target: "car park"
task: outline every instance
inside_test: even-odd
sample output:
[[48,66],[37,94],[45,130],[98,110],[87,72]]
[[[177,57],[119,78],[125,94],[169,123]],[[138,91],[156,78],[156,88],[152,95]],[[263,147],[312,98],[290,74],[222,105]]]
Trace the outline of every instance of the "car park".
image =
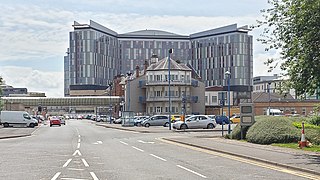
[[155,115],[141,122],[141,125],[146,127],[153,126],[162,126],[167,127],[169,124],[169,117],[166,115]]
[[54,124],[55,125],[61,126],[61,120],[58,118],[51,118],[50,121],[50,126],[51,128]]
[[216,127],[216,124],[215,119],[213,119],[209,117],[206,115],[195,115],[191,116],[184,121],[178,121],[174,123],[173,123],[172,127],[179,130],[182,129],[197,129],[201,128],[212,129]]

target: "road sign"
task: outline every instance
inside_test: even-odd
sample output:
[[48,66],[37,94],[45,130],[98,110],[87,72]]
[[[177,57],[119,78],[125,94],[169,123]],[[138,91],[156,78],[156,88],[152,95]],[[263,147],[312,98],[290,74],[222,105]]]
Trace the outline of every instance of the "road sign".
[[250,126],[255,122],[254,117],[254,107],[253,103],[241,103],[240,106],[240,125],[243,126]]

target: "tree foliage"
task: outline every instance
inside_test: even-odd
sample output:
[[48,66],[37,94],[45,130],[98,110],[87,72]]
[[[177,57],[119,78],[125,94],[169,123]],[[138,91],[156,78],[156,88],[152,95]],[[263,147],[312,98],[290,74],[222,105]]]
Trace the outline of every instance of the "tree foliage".
[[289,79],[288,87],[296,89],[296,95],[302,95],[306,93],[310,94],[319,93],[317,90],[320,85],[320,0],[268,0],[268,3],[272,6],[268,9],[262,10],[264,21],[257,21],[257,25],[253,28],[264,28],[263,32],[258,40],[259,41],[266,45],[266,51],[272,50],[272,49],[280,51],[280,60],[268,59],[266,63],[272,70],[275,66],[271,65],[280,63],[280,68],[285,71],[284,75],[288,75]]

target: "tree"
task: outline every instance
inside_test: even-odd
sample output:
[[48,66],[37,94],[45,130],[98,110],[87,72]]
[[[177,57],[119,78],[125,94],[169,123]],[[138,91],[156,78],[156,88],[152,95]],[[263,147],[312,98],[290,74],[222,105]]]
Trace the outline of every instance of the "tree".
[[268,2],[271,6],[271,8],[261,11],[264,19],[263,21],[258,21],[254,28],[259,28],[264,27],[263,32],[258,40],[259,41],[266,45],[266,51],[272,50],[280,50],[280,59],[268,59],[266,63],[272,71],[279,63],[281,70],[285,71],[284,75],[289,76],[288,87],[295,89],[297,95],[302,95],[306,93],[311,94],[319,93],[318,89],[320,85],[320,0],[268,0]]

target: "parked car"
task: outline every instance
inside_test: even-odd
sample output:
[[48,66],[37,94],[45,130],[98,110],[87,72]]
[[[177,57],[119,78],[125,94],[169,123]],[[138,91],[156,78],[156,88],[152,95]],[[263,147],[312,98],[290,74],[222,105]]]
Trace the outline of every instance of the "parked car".
[[50,121],[50,126],[51,128],[54,124],[55,125],[61,126],[61,120],[58,118],[51,118]]
[[184,121],[178,121],[174,123],[173,124],[173,128],[176,129],[180,130],[181,129],[194,129],[203,128],[212,129],[216,127],[216,123],[214,119],[211,118],[206,115],[194,115],[189,117]]
[[60,122],[61,124],[66,125],[65,118],[63,116],[59,116]]
[[134,125],[137,126],[141,126],[142,121],[147,120],[145,119],[149,118],[149,116],[138,116],[134,117]]
[[239,114],[237,115],[233,115],[230,119],[231,123],[240,123],[240,115]]
[[33,128],[34,127],[38,125],[38,121],[30,116],[27,112],[23,111],[1,111],[0,116],[0,124],[3,124],[4,127],[8,127],[12,125],[22,125]]
[[230,122],[228,117],[227,116],[217,115],[219,116],[215,116],[215,119],[216,123],[222,125],[222,123],[225,124],[229,124]]
[[119,119],[116,119],[112,122],[115,124],[122,124],[122,118],[117,118]]
[[162,126],[167,127],[169,124],[169,120],[168,116],[164,115],[155,115],[141,122],[141,125],[146,127],[153,126]]

